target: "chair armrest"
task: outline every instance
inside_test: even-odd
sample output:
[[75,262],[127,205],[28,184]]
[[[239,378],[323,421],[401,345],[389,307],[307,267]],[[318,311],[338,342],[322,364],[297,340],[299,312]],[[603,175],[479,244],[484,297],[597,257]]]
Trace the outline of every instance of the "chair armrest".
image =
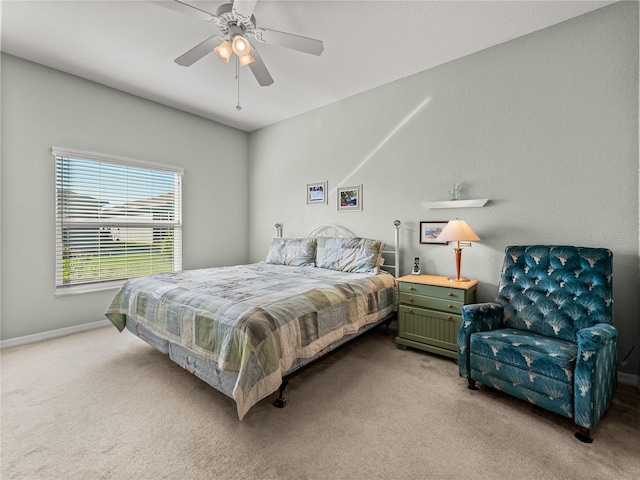
[[578,349],[583,351],[582,358],[583,361],[588,361],[591,356],[588,352],[596,352],[612,341],[617,341],[618,335],[617,329],[609,324],[601,323],[590,327],[579,330],[577,333]]
[[503,305],[496,303],[490,302],[488,303],[471,304],[463,306],[462,311],[462,323],[458,332],[457,340],[459,373],[461,377],[468,378],[470,370],[469,359],[470,337],[472,333],[498,329],[500,325],[503,312]]
[[575,423],[589,429],[594,429],[600,417],[608,407],[616,387],[616,378],[617,344],[618,332],[611,324],[598,324],[594,326],[579,330],[577,336],[578,350],[574,375],[574,399]]

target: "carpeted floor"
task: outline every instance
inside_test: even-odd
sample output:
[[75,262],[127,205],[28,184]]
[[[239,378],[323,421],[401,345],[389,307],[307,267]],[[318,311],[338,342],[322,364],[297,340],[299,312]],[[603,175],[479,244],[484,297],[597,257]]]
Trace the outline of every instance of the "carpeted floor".
[[377,332],[360,339],[291,381],[287,389],[288,405],[283,409],[274,408],[269,397],[253,407],[243,421],[239,423],[233,401],[219,393],[128,332],[120,333],[112,327],[2,351],[1,479],[496,479],[640,479],[640,392],[621,385],[611,407],[594,432],[594,444],[582,444],[572,436],[576,429],[572,421],[487,388],[473,393],[458,376],[454,361],[422,352],[396,349],[392,336]]

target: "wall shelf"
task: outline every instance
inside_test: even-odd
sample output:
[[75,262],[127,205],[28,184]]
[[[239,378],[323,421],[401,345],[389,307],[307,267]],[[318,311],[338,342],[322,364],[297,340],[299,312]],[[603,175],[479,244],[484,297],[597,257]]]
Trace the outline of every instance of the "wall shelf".
[[457,200],[443,201],[421,202],[424,207],[430,209],[460,208],[472,208],[483,207],[488,201],[488,199],[471,199],[469,200]]

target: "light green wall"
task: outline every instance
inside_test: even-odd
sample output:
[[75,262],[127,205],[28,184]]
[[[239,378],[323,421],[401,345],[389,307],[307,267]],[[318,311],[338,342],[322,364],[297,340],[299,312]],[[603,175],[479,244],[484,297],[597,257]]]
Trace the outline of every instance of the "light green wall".
[[[615,258],[615,322],[621,333],[619,353],[625,354],[640,337],[638,159],[638,3],[623,2],[350,98],[279,124],[248,134],[7,55],[2,54],[0,208],[1,336],[3,340],[99,320],[114,291],[55,298],[54,293],[54,172],[51,145],[184,166],[184,268],[193,268],[263,260],[276,222],[283,222],[285,235],[303,235],[316,225],[335,222],[361,235],[393,241],[392,221],[402,220],[403,273],[409,273],[413,256],[421,256],[424,272],[447,275],[455,271],[451,247],[418,244],[418,222],[465,218],[483,239],[463,256],[463,274],[480,279],[480,301],[494,298],[504,248],[511,244],[560,243],[611,247]],[[421,201],[445,200],[453,182],[464,184],[462,198],[491,198],[490,203],[482,209],[426,210]],[[363,183],[363,212],[336,212],[335,188]],[[329,206],[305,206],[305,183],[329,180]],[[637,351],[621,371],[640,376],[640,355]]]
[[[283,222],[285,236],[305,235],[316,225],[331,223],[347,227],[359,235],[393,241],[392,223],[395,218],[402,220],[403,275],[410,272],[413,256],[420,256],[424,273],[450,275],[456,272],[452,247],[418,244],[418,222],[464,218],[483,240],[463,252],[463,274],[480,279],[479,294],[481,302],[494,299],[505,246],[541,243],[609,247],[614,253],[615,322],[620,331],[619,354],[625,354],[640,337],[638,214],[638,3],[622,2],[544,30],[522,37],[252,133],[250,137],[250,261],[263,260],[274,223]],[[427,211],[420,202],[446,199],[453,183],[463,183],[462,198],[490,198],[485,208]],[[335,187],[363,184],[363,212],[336,212]],[[307,182],[329,181],[329,206],[305,206]],[[634,375],[640,374],[640,354],[636,351],[622,371]]]
[[6,339],[104,320],[103,312],[114,294],[114,290],[66,297],[54,297],[54,202],[55,196],[54,163],[50,147],[56,146],[180,166],[184,168],[183,195],[183,265],[185,269],[247,262],[248,251],[248,200],[247,196],[248,134],[240,131],[11,56],[3,54],[1,61],[2,166],[1,171],[1,339]]

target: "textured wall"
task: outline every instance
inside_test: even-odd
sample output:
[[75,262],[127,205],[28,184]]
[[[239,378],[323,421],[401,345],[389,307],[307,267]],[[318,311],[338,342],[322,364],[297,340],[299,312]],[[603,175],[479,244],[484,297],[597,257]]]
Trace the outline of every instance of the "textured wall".
[[247,191],[248,135],[243,132],[169,108],[54,70],[11,56],[2,54],[2,177],[2,244],[2,317],[1,332],[3,340],[106,319],[103,314],[114,290],[72,296],[54,297],[54,258],[55,224],[54,220],[55,172],[51,147],[56,146],[181,166],[185,170],[183,182],[183,267],[190,268],[245,262],[248,250]]
[[[464,251],[462,273],[480,280],[479,300],[494,299],[504,248],[509,245],[542,243],[608,247],[615,253],[615,322],[621,333],[619,353],[624,355],[640,337],[638,239],[638,3],[621,2],[586,15],[494,47],[252,133],[250,137],[250,260],[263,260],[275,222],[283,222],[285,236],[304,235],[315,225],[332,222],[349,228],[358,234],[393,242],[392,223],[395,218],[402,220],[403,275],[409,273],[414,255],[422,258],[423,273],[453,275],[455,267],[451,246],[418,244],[418,222],[464,218],[483,240]],[[446,200],[453,183],[463,183],[462,198],[490,198],[485,208],[428,210],[421,205],[422,201]],[[336,212],[336,187],[363,184],[363,212]],[[305,183],[329,181],[329,206],[305,206]],[[640,354],[636,351],[623,371],[637,376],[640,371]]]

